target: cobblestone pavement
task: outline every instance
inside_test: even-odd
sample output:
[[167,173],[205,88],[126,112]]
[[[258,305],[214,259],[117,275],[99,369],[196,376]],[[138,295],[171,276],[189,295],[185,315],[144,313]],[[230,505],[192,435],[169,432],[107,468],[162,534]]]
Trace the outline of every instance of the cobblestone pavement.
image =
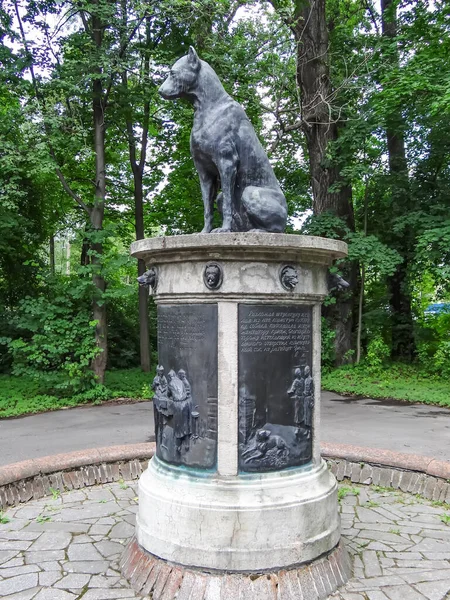
[[[137,509],[136,486],[136,482],[111,484],[74,491],[22,505],[0,514],[0,598],[11,600],[114,600],[122,598],[142,598],[131,590],[118,571],[118,560],[134,529],[135,513]],[[400,492],[343,483],[340,487],[343,533],[347,547],[354,556],[355,576],[346,586],[330,598],[334,600],[441,600],[450,597],[450,525],[450,508]]]

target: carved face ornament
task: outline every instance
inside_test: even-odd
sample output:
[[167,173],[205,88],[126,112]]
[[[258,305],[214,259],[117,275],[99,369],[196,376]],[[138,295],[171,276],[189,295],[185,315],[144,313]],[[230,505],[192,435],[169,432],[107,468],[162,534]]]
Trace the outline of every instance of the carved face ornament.
[[222,285],[223,273],[221,267],[216,263],[210,263],[205,266],[204,272],[204,277],[203,275],[205,286],[212,290],[218,289]]
[[295,288],[299,281],[297,269],[294,266],[288,265],[283,267],[281,271],[280,278],[281,283],[286,290],[291,291]]

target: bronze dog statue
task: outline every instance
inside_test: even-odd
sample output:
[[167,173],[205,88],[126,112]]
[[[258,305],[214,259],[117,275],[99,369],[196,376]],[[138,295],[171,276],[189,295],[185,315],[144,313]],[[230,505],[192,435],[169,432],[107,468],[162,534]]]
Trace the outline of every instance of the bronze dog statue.
[[[284,232],[287,216],[286,201],[266,154],[243,108],[227,94],[216,74],[209,64],[199,58],[195,50],[191,46],[189,53],[178,60],[172,67],[169,75],[158,91],[162,97],[169,100],[184,98],[193,103],[195,111],[193,128],[191,134],[191,153],[199,175],[204,206],[204,226],[202,233],[216,232],[245,231]],[[215,200],[222,217],[222,227],[213,230],[213,210]],[[220,186],[222,192],[217,195]]]

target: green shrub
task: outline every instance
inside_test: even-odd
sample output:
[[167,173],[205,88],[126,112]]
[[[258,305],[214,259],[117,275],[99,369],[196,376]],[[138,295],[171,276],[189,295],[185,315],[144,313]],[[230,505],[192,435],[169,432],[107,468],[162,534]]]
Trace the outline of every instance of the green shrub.
[[433,357],[432,356],[431,368],[432,372],[436,373],[443,377],[450,378],[450,341],[442,341],[439,345]]
[[418,358],[424,370],[433,375],[444,377],[450,377],[450,313],[443,313],[438,315],[425,315],[420,324],[417,335],[418,341]]
[[380,369],[388,360],[390,356],[390,350],[389,346],[385,343],[380,335],[378,335],[369,340],[367,348],[367,353],[364,362],[372,371],[376,371]]
[[321,320],[322,326],[322,337],[321,354],[322,370],[328,370],[332,368],[334,364],[335,358],[334,339],[335,341],[336,332],[331,329],[326,319],[323,316]]
[[374,371],[363,362],[355,366],[347,365],[323,374],[322,385],[324,389],[340,393],[372,398],[379,398],[394,399],[446,406],[450,406],[450,384],[449,379],[433,375],[419,365],[409,365],[402,363],[386,363]]
[[54,394],[44,394],[41,381],[25,376],[18,377],[9,375],[0,375],[0,418],[17,416],[27,414],[76,406],[81,404],[90,403],[98,404],[105,401],[120,398],[130,398],[139,400],[152,398],[151,384],[155,372],[145,373],[137,369],[107,371],[105,375],[105,385],[98,384],[82,392],[67,396],[61,396],[61,390],[55,390]]
[[75,279],[67,278],[63,280],[52,280],[47,293],[35,298],[27,297],[20,302],[14,321],[21,336],[9,342],[8,346],[12,357],[12,373],[17,376],[24,376],[37,382],[42,391],[59,396],[66,396],[82,392],[96,385],[95,377],[89,366],[99,351],[95,343],[95,323],[90,316],[90,303],[85,293],[85,283]]

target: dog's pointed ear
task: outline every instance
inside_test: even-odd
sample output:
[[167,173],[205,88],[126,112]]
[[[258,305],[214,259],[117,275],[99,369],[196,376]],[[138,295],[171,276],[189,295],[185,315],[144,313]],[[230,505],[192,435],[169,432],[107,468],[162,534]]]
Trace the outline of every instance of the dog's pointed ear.
[[200,68],[200,60],[196,51],[191,45],[189,48],[188,56],[188,60],[191,65],[196,68]]

